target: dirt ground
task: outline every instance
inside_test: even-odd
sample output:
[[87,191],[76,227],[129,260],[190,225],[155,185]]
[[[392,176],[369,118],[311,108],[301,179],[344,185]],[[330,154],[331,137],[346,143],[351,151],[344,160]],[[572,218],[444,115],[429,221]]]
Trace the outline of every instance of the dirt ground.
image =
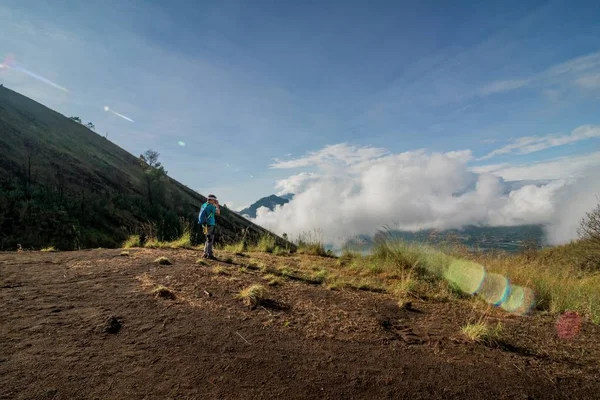
[[[274,287],[268,286],[261,271],[247,267],[251,258],[218,253],[222,261],[211,261],[206,265],[195,264],[199,253],[191,251],[133,249],[124,257],[119,250],[98,250],[62,253],[0,253],[0,399],[450,399],[454,398],[563,399],[600,399],[600,328],[585,321],[577,337],[567,341],[556,336],[556,315],[513,316],[496,309],[490,315],[490,321],[502,320],[508,340],[498,347],[467,341],[460,328],[482,314],[482,306],[473,301],[429,302],[414,301],[409,309],[401,309],[391,295],[347,289],[334,291],[318,285],[289,279]],[[268,287],[268,301],[252,310],[234,296],[253,282]],[[174,299],[156,297],[152,289],[162,284],[174,293]],[[173,265],[159,265],[153,261],[160,256],[167,256]],[[289,263],[302,262],[300,258],[289,257]]]

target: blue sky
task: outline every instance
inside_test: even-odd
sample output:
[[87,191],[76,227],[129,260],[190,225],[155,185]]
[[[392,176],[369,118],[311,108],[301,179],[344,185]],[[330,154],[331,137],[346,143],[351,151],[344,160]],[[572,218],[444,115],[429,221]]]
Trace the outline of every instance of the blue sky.
[[[77,115],[96,124],[97,131],[136,155],[150,148],[158,151],[170,175],[204,194],[211,192],[238,208],[276,191],[275,182],[315,168],[303,161],[284,169],[278,160],[300,160],[331,145],[346,143],[357,148],[373,146],[395,153],[423,148],[436,153],[471,149],[470,168],[494,172],[509,179],[519,178],[519,167],[528,169],[523,179],[538,177],[530,168],[551,159],[557,169],[576,160],[589,164],[600,163],[600,140],[595,131],[588,136],[570,135],[579,126],[600,124],[600,12],[597,2],[547,1],[462,2],[396,1],[107,1],[101,2],[4,0],[0,6],[0,56],[12,55],[18,64],[68,89],[68,93],[14,70],[0,70],[0,82],[66,115]],[[522,151],[521,137],[537,137],[538,148]],[[133,123],[103,110],[105,106],[130,118]]]

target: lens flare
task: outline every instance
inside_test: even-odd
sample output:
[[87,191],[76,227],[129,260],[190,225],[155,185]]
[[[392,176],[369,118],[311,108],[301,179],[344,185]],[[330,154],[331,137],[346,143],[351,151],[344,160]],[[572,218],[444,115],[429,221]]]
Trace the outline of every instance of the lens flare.
[[104,111],[110,112],[113,114],[130,122],[135,122],[134,120],[126,116],[115,111],[110,109],[110,107],[106,106],[104,106]]
[[498,306],[505,302],[509,295],[511,290],[510,284],[507,278],[502,275],[494,273],[487,273],[481,286],[477,293],[479,295],[485,300],[493,305]]
[[489,273],[483,265],[470,261],[458,259],[453,259],[445,270],[442,275],[445,279],[463,292],[470,295],[478,295],[487,302],[496,306],[500,307],[506,311],[517,314],[522,315],[528,314],[534,307],[536,303],[536,297],[534,291],[526,287],[511,284],[508,278],[502,275],[494,273]]
[[4,60],[0,65],[0,69],[4,69],[6,70],[10,69],[13,64],[13,58],[11,55],[7,55]]
[[14,60],[11,56],[7,56],[3,62],[0,66],[0,69],[8,70],[9,69],[21,72],[33,78],[65,92],[69,93],[70,91],[66,88],[40,75],[33,72],[14,62]]
[[529,313],[533,309],[536,300],[534,292],[528,288],[516,285],[511,285],[511,291],[505,302],[501,304],[501,308],[509,312],[524,315]]
[[486,275],[485,268],[481,265],[473,262],[462,260],[453,260],[444,275],[446,279],[455,285],[464,292],[472,295],[478,292],[482,285]]
[[577,312],[573,311],[567,311],[560,317],[556,323],[555,327],[558,335],[561,339],[572,339],[576,337],[579,333],[581,328],[581,318]]

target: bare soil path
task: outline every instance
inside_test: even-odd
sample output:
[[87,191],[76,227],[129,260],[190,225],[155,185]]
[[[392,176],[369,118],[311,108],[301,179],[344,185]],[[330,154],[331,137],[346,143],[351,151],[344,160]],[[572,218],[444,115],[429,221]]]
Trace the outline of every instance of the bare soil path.
[[[586,322],[578,337],[570,341],[559,340],[554,331],[555,316],[515,317],[498,311],[494,316],[504,321],[512,342],[503,349],[465,341],[459,330],[474,314],[473,302],[414,303],[411,310],[400,309],[391,295],[351,290],[331,290],[304,282],[288,281],[269,289],[270,302],[251,310],[233,295],[251,283],[266,283],[260,271],[242,267],[248,259],[234,256],[229,263],[212,261],[207,265],[196,265],[197,252],[135,249],[123,257],[120,250],[100,250],[60,253],[0,253],[0,399],[451,399],[455,398],[560,399],[600,399],[600,328]],[[155,297],[151,289],[161,284],[175,292],[175,300]],[[173,265],[160,266],[153,261],[164,254]]]

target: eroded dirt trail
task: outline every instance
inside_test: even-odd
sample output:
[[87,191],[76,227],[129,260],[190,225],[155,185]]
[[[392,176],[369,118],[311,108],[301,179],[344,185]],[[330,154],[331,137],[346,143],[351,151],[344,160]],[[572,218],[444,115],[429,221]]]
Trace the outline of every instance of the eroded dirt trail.
[[[15,399],[106,399],[183,398],[246,399],[270,398],[335,399],[399,398],[414,399],[485,398],[593,398],[600,393],[598,370],[598,331],[594,326],[583,329],[581,341],[545,353],[536,347],[550,340],[542,337],[532,345],[533,356],[454,340],[467,312],[462,304],[415,304],[416,311],[400,310],[392,299],[383,294],[349,291],[330,291],[320,286],[290,281],[270,292],[282,307],[247,309],[233,296],[239,289],[261,279],[257,271],[240,271],[237,265],[214,262],[226,271],[218,275],[208,266],[195,265],[196,252],[131,250],[131,257],[121,257],[119,250],[99,250],[68,253],[0,253],[0,398]],[[552,320],[534,317],[527,321],[514,319],[515,331],[541,336]],[[156,298],[150,292],[156,283],[171,287],[178,297],[175,301]],[[107,319],[113,315],[123,324],[116,334],[105,331]],[[152,261],[165,253],[174,265],[161,267]],[[586,352],[587,356],[573,355],[575,351]]]

